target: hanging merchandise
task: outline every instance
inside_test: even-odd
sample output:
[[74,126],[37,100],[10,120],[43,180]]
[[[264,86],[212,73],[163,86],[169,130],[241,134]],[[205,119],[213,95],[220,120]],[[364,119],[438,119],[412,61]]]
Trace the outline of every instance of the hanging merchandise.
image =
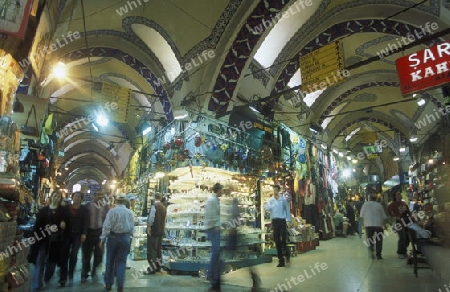
[[196,147],[200,147],[202,144],[204,142],[202,137],[198,136],[196,136],[195,141],[195,145]]
[[180,137],[176,137],[174,140],[174,145],[177,147],[182,147],[184,144],[184,142],[182,138]]
[[56,121],[54,118],[54,114],[52,113],[50,113],[47,117],[44,123],[45,131],[46,134],[48,135],[52,135],[54,131],[54,130],[57,126]]
[[41,147],[44,147],[48,145],[49,143],[49,138],[47,134],[46,133],[46,129],[45,127],[41,127],[39,143],[40,143]]
[[[38,124],[36,114],[36,110],[34,105],[32,105],[28,113],[26,121],[24,125],[22,125],[20,129],[22,134],[32,136],[37,136],[39,135]],[[28,126],[29,119],[32,114],[34,115],[35,126]]]
[[229,147],[228,144],[224,144],[226,143],[223,144],[219,147],[223,150],[222,151],[226,152],[226,151],[228,148]]

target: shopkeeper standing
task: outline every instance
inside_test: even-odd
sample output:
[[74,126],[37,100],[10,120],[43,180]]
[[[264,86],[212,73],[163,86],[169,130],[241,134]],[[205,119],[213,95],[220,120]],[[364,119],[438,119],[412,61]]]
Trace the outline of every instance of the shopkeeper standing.
[[162,259],[162,241],[164,234],[165,225],[166,217],[166,208],[161,201],[162,197],[162,193],[155,193],[155,201],[150,210],[147,220],[147,258],[149,265],[146,274],[154,274],[161,271]]
[[291,222],[291,215],[289,205],[287,201],[284,197],[280,195],[280,185],[273,185],[273,195],[266,204],[265,209],[270,212],[270,217],[272,222],[273,236],[276,246],[279,263],[277,267],[285,267],[285,260],[283,256],[283,248],[285,249],[286,255],[286,262],[289,263],[290,259],[290,251],[287,247],[286,240],[287,226],[287,222]]

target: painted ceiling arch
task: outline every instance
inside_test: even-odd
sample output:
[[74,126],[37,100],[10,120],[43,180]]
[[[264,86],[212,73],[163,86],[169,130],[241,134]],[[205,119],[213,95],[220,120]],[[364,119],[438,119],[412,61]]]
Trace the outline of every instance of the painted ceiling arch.
[[[292,53],[298,51],[298,47],[305,47],[302,44],[305,35],[311,34],[317,27],[321,27],[324,22],[334,17],[344,11],[347,11],[353,8],[361,7],[367,10],[367,5],[377,5],[378,8],[381,5],[394,5],[406,8],[410,7],[415,4],[411,1],[373,0],[366,0],[348,1],[330,8],[327,7],[331,4],[331,0],[323,0],[318,9],[311,18],[311,21],[308,21],[285,46],[283,50],[274,62],[275,65],[270,68],[269,71],[272,76],[276,76],[279,71],[283,70],[283,60],[291,60]],[[431,0],[429,5],[420,5],[415,7],[414,9],[423,14],[427,14],[429,16],[439,17],[440,11],[440,5],[439,0]],[[387,14],[383,17],[388,17],[390,10],[388,9],[378,11]],[[297,63],[299,58],[295,57]]]
[[159,98],[166,117],[169,121],[173,119],[173,114],[170,101],[166,91],[162,85],[158,83],[157,76],[145,65],[139,60],[127,53],[119,49],[115,49],[106,47],[91,47],[88,49],[79,49],[66,54],[61,57],[66,62],[74,61],[88,56],[88,52],[90,52],[89,55],[93,57],[109,57],[114,58],[124,63],[133,69],[138,73],[152,86]]
[[84,167],[79,167],[74,169],[73,171],[68,174],[64,176],[62,176],[64,180],[68,186],[72,186],[81,180],[89,179],[94,181],[101,185],[102,180],[106,180],[111,177],[109,177],[102,171],[101,167],[97,168],[88,167],[86,166],[82,166]]
[[403,138],[406,138],[408,133],[407,129],[400,129],[391,123],[386,121],[389,117],[378,118],[374,116],[364,116],[354,117],[353,119],[341,122],[340,125],[335,127],[336,130],[330,133],[327,144],[332,146],[337,136],[342,134],[345,130],[355,124],[362,122],[368,122],[382,125],[383,126],[392,130]]
[[120,174],[116,168],[117,166],[112,157],[109,157],[100,152],[100,149],[95,149],[90,148],[76,151],[72,151],[67,155],[62,164],[70,169],[73,168],[73,165],[79,165],[88,166],[93,168],[100,167],[104,167],[108,170],[107,173],[112,176],[116,176]]
[[260,25],[263,20],[269,21],[287,5],[287,2],[280,0],[267,1],[261,0],[256,6],[252,12],[247,18],[245,23],[239,31],[222,65],[214,86],[212,95],[208,105],[208,110],[218,113],[222,113],[227,110],[229,102],[232,98],[238,82],[243,70],[247,63],[247,61],[254,52],[253,52],[262,36],[257,34],[252,33],[252,28]]
[[359,19],[355,20],[351,20],[338,23],[321,32],[318,36],[313,39],[298,52],[282,70],[272,90],[272,94],[275,94],[279,91],[284,90],[294,74],[296,73],[299,68],[299,55],[303,55],[320,48],[334,41],[353,34],[358,33],[376,32],[399,36],[404,36],[418,28],[418,27],[398,21],[392,20],[368,19]]
[[[314,1],[314,7],[306,13],[298,13],[296,21],[303,24],[289,30],[272,52],[270,69],[258,64],[256,56],[259,49],[268,43],[275,23],[258,33],[251,30],[267,21],[272,21],[300,1],[290,0],[254,0],[250,1],[234,0],[200,0],[192,1],[174,0],[148,1],[139,8],[118,16],[116,9],[125,4],[118,1],[97,0],[85,2],[86,16],[81,11],[80,3],[76,1],[60,1],[57,14],[50,17],[60,20],[52,41],[68,31],[80,31],[81,38],[47,57],[45,70],[49,71],[49,65],[60,57],[80,69],[74,73],[94,82],[107,82],[149,93],[155,92],[161,97],[151,99],[142,94],[132,93],[138,105],[150,106],[151,110],[133,118],[140,121],[144,118],[157,122],[160,116],[154,118],[149,115],[157,108],[168,121],[173,121],[173,110],[185,107],[192,110],[196,107],[218,113],[227,111],[234,97],[267,96],[289,89],[289,82],[299,69],[298,56],[314,50],[341,38],[345,49],[346,65],[354,65],[362,60],[373,57],[377,45],[381,45],[418,28],[422,20],[437,20],[441,24],[450,19],[440,19],[441,0],[432,0],[413,8],[420,0],[332,0]],[[325,90],[312,106],[284,107],[283,100],[277,106],[277,117],[286,118],[288,128],[304,130],[310,134],[304,124],[317,121],[321,122],[331,113],[343,114],[330,123],[330,127],[323,132],[322,140],[338,145],[340,139],[332,136],[358,125],[365,130],[377,130],[372,124],[380,125],[381,131],[393,128],[409,138],[413,121],[411,117],[419,119],[428,110],[443,101],[435,94],[426,99],[432,102],[413,113],[400,107],[381,108],[366,115],[374,117],[366,121],[359,120],[348,127],[348,120],[361,118],[347,113],[367,104],[389,98],[376,91],[389,91],[398,87],[397,79],[385,77],[393,72],[394,56],[362,68],[355,69],[351,77],[343,83]],[[72,165],[89,162],[89,155],[100,164],[111,164],[115,174],[120,175],[122,168],[128,166],[107,150],[113,145],[126,144],[129,154],[134,152],[138,143],[138,127],[133,123],[114,124],[110,133],[118,137],[98,137],[98,141],[91,142],[92,133],[77,131],[59,143],[75,159]],[[172,80],[168,78],[167,62],[183,66],[206,50],[214,50],[217,57],[196,69],[197,74],[182,73]],[[56,93],[49,94],[75,99],[77,94],[67,87]],[[374,75],[373,80],[360,80],[358,75],[364,70]],[[163,50],[156,50],[150,43],[155,36],[155,42],[167,44]],[[32,82],[25,77],[20,90],[27,89]],[[86,166],[77,170],[85,174],[96,174]],[[63,104],[64,110],[77,108],[77,103]],[[188,96],[194,96],[196,104],[183,103]],[[411,8],[390,18],[386,18],[405,8]],[[306,118],[298,114],[301,110],[308,110]],[[102,166],[101,171],[110,174],[109,167]],[[401,95],[392,94],[392,98],[401,101]],[[285,21],[285,26],[295,21],[291,15],[291,21]],[[164,49],[171,55],[170,59],[163,54]],[[75,122],[75,118],[63,117],[70,122]],[[145,38],[146,32],[152,32],[152,37]],[[76,152],[77,147],[84,151],[82,155]],[[72,173],[70,177],[82,177],[76,173]],[[424,47],[416,44],[411,50]],[[96,148],[87,154],[87,147]],[[391,73],[379,73],[390,68]],[[356,138],[352,138],[351,143],[358,143]],[[70,158],[61,159],[65,164]],[[132,141],[121,143],[122,139]],[[161,83],[163,76],[167,82]],[[226,122],[226,114],[221,121]],[[369,99],[375,95],[377,100]],[[253,74],[254,69],[260,73]]]
[[[322,113],[318,120],[318,124],[322,124],[322,123],[340,103],[350,96],[358,92],[368,88],[375,87],[391,87],[400,88],[400,84],[397,82],[393,82],[385,81],[383,82],[370,82],[357,86],[353,87],[337,97],[331,103]],[[437,107],[441,107],[442,103],[436,98],[432,96],[429,96],[430,101],[432,101]],[[326,90],[325,92],[321,95],[325,95]],[[323,96],[324,98],[327,96]]]

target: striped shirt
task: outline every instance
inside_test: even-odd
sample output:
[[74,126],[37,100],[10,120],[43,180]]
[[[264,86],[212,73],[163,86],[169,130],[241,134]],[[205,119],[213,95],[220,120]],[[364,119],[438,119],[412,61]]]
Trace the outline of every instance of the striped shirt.
[[128,234],[132,237],[134,230],[134,215],[132,211],[126,208],[126,205],[118,204],[107,213],[100,238],[103,242],[111,233],[120,234]]

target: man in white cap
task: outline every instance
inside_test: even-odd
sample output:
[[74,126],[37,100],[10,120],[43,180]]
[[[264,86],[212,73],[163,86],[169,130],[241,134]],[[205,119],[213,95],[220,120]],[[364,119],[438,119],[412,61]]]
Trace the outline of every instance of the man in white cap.
[[107,239],[106,269],[104,277],[105,287],[106,291],[111,291],[115,275],[116,277],[118,292],[123,292],[124,281],[125,279],[126,261],[128,253],[130,249],[131,240],[134,230],[134,215],[132,211],[126,208],[125,204],[128,199],[125,194],[119,194],[116,200],[116,206],[108,212],[103,226],[100,245],[101,249]]

